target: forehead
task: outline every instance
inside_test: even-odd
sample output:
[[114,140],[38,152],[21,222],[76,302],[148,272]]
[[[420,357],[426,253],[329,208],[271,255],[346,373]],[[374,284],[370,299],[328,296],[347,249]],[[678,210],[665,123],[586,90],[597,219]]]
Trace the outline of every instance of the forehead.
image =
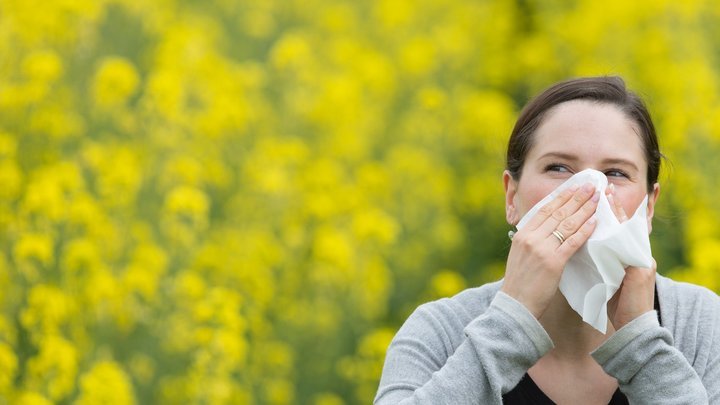
[[574,100],[557,105],[548,111],[534,134],[533,145],[528,154],[528,158],[538,157],[549,152],[559,152],[576,155],[585,160],[593,160],[593,158],[614,159],[624,159],[646,163],[640,132],[635,122],[616,106],[612,104],[585,100]]

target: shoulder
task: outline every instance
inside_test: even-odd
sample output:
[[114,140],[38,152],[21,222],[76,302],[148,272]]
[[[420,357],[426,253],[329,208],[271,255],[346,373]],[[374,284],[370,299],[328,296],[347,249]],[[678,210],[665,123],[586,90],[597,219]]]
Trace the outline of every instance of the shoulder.
[[670,331],[673,336],[675,346],[683,352],[688,359],[695,359],[705,351],[716,351],[717,344],[720,339],[720,297],[710,289],[694,284],[676,281],[658,274],[656,282],[662,322],[662,326]]
[[689,312],[710,312],[715,313],[720,306],[720,296],[711,290],[705,287],[689,283],[677,281],[661,275],[657,275],[656,282],[661,308],[662,316],[667,311],[669,315],[677,312],[681,314]]
[[494,297],[500,289],[502,281],[497,281],[477,287],[467,289],[453,296],[422,304],[415,312],[429,312],[460,320],[465,320],[467,324],[473,319],[485,312],[490,305]]
[[460,344],[464,336],[464,328],[471,322],[487,310],[501,285],[501,280],[473,288],[467,289],[451,297],[425,303],[416,308],[408,318],[398,332],[397,336],[403,337],[421,337],[430,340],[441,340],[447,349],[453,348]]
[[493,299],[502,286],[502,279],[491,283],[485,284],[481,286],[464,290],[452,297],[446,299],[446,301],[463,308],[466,308],[470,311],[476,313],[475,316],[485,311],[490,305]]

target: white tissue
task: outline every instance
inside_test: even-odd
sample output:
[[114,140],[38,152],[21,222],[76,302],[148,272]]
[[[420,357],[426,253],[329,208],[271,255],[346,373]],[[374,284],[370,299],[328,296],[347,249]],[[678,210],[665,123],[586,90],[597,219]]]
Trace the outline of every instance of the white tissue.
[[574,185],[581,186],[589,181],[599,190],[600,196],[596,213],[597,225],[593,233],[584,245],[568,260],[558,287],[572,308],[581,315],[583,320],[604,334],[607,328],[607,303],[618,289],[623,279],[626,267],[633,266],[649,268],[652,264],[652,259],[646,215],[647,205],[647,195],[630,219],[621,224],[613,213],[605,193],[608,184],[606,176],[601,172],[591,169],[587,169],[574,175],[533,207],[518,223],[517,228],[521,229],[537,212],[542,207],[564,190]]

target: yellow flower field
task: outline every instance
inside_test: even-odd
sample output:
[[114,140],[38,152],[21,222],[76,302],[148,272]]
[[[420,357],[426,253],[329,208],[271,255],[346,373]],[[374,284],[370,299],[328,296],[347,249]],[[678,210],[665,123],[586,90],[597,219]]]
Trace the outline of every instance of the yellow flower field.
[[505,143],[520,107],[529,97],[554,81],[580,75],[620,74],[649,101],[668,162],[661,177],[663,191],[651,241],[660,272],[720,291],[720,158],[720,8],[711,1],[672,1],[348,0],[184,0],[2,0],[0,12],[0,286],[0,404],[272,404],[350,405],[371,403],[377,386],[385,350],[398,326],[417,305],[502,276],[508,245],[501,180]]

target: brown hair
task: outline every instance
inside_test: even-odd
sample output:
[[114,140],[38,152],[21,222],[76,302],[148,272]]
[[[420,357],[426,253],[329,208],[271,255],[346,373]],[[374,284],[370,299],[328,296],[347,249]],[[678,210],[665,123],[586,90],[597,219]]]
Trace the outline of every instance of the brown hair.
[[521,112],[511,134],[508,145],[506,160],[506,168],[516,182],[520,178],[527,154],[534,145],[534,136],[535,132],[542,122],[547,112],[559,104],[573,100],[586,100],[610,104],[615,106],[637,125],[642,143],[647,163],[647,181],[648,191],[651,191],[658,178],[662,158],[654,126],[647,108],[638,95],[627,89],[623,80],[615,75],[607,77],[593,77],[572,79],[558,83],[548,88],[528,103]]

